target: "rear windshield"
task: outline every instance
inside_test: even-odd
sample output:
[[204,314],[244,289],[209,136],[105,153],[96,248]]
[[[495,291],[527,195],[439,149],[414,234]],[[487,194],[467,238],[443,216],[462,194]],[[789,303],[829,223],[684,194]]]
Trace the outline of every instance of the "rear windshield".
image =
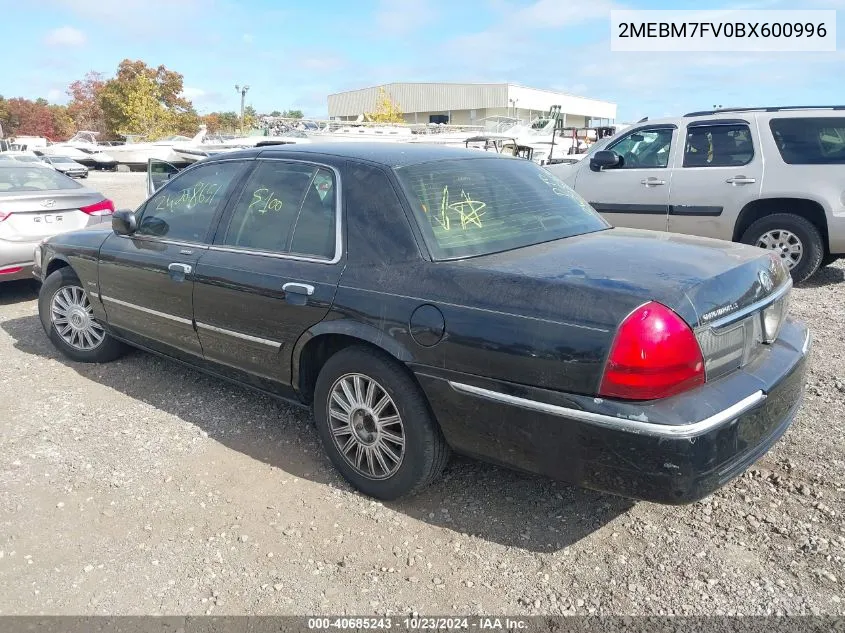
[[83,186],[70,178],[52,169],[46,169],[42,167],[6,167],[0,163],[0,192],[17,192],[77,189]]
[[771,119],[770,126],[776,144],[784,161],[789,164],[845,164],[845,117],[806,117],[804,118],[785,118]]
[[396,170],[410,200],[417,221],[435,259],[450,259],[494,253],[609,228],[608,224],[578,195],[550,172],[525,159],[468,158],[431,162],[403,167]]

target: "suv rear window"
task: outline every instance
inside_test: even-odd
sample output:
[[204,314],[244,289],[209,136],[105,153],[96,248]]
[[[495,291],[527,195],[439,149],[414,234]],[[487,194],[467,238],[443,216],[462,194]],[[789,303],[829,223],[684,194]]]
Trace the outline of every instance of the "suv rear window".
[[845,117],[806,117],[804,118],[780,118],[770,120],[770,126],[775,142],[784,161],[789,164],[845,164]]
[[580,196],[552,174],[528,160],[513,158],[468,158],[464,159],[436,161],[397,168],[397,173],[408,195],[418,224],[435,259],[449,259],[489,254],[605,229],[610,227]]

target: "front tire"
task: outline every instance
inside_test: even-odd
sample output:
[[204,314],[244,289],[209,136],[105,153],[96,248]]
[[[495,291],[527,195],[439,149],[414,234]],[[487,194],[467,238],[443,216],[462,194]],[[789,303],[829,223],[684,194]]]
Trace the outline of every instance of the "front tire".
[[423,394],[402,365],[378,351],[364,346],[353,346],[342,350],[330,358],[323,367],[316,382],[313,409],[317,429],[323,446],[333,464],[354,487],[365,494],[379,499],[390,500],[413,494],[429,484],[439,476],[448,461],[449,449]]
[[746,230],[741,239],[742,243],[758,246],[777,253],[789,270],[795,283],[804,282],[816,272],[821,265],[824,254],[824,246],[821,234],[816,226],[801,216],[787,213],[780,213],[766,216],[756,221]]
[[125,345],[111,337],[94,317],[89,298],[76,274],[68,267],[63,267],[50,274],[43,283],[40,290],[38,304],[40,320],[46,333],[56,348],[69,358],[77,362],[96,363],[110,362],[123,354],[125,350]]

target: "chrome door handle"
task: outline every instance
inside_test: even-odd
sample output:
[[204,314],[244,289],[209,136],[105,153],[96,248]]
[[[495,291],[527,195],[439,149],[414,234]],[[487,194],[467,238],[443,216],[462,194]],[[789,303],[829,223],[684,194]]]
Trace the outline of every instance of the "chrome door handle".
[[665,181],[655,178],[647,178],[649,179],[644,179],[640,181],[642,185],[649,186],[654,186],[665,185]]
[[168,270],[171,272],[178,272],[188,276],[192,271],[192,266],[187,264],[179,263],[172,263],[168,265]]
[[756,178],[750,178],[740,175],[727,179],[725,183],[732,184],[752,184],[756,182]]
[[314,286],[308,284],[289,282],[284,284],[282,288],[284,292],[289,293],[294,293],[309,296],[313,295],[314,291]]

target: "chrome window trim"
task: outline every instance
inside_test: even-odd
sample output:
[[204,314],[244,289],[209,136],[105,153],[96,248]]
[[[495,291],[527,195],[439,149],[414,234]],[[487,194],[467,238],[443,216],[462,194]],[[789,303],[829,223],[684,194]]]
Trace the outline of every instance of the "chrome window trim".
[[793,286],[792,278],[789,275],[779,289],[767,296],[735,312],[703,325],[702,327],[717,329],[729,325],[746,317],[783,297]]
[[807,355],[808,352],[812,344],[812,337],[811,333],[809,329],[807,329],[804,342],[802,346],[802,351],[801,349],[803,355]]
[[700,435],[722,425],[732,422],[741,415],[762,403],[767,397],[763,391],[757,391],[729,407],[697,422],[683,425],[665,425],[595,413],[532,400],[470,385],[449,381],[449,385],[456,391],[534,411],[545,413],[619,431],[665,438],[686,439]]
[[[255,255],[300,261],[332,265],[337,263],[343,258],[342,227],[342,181],[340,172],[336,167],[318,161],[280,157],[260,156],[252,161],[257,163],[266,162],[276,162],[305,164],[329,170],[335,175],[335,203],[336,207],[335,230],[335,245],[334,256],[330,259],[300,254],[284,253],[224,245],[212,244],[209,250],[224,252]],[[231,223],[233,214],[228,218]]]
[[110,302],[121,306],[139,311],[187,325],[193,326],[193,322],[191,319],[187,319],[148,308],[139,305],[124,301],[104,295],[100,295],[100,299],[104,302]]
[[209,250],[209,244],[202,242],[192,242],[171,240],[159,238],[154,236],[140,235],[134,234],[130,235],[116,234],[119,238],[135,240],[139,240],[170,245],[204,249],[205,250]]
[[279,342],[249,335],[215,326],[197,321],[196,324],[197,328],[211,331],[228,336],[264,345],[276,349],[280,349],[282,344]]

